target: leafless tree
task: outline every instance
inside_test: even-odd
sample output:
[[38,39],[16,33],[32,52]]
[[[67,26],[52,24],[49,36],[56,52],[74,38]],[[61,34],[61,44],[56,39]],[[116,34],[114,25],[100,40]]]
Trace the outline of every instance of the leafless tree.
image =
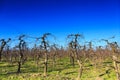
[[11,39],[9,38],[6,42],[5,39],[1,39],[0,42],[1,42],[0,49],[0,62],[2,59],[2,52],[5,46]]
[[72,38],[72,45],[73,43],[72,47],[74,51],[75,56],[77,60],[77,62],[79,66],[79,68],[77,80],[80,80],[82,75],[83,69],[83,61],[81,61],[79,56],[78,51],[79,44],[78,40],[79,36],[81,38],[83,38],[83,35],[79,34],[72,34],[67,36],[69,37],[67,38]]
[[68,52],[70,57],[70,62],[74,68],[75,65],[75,61],[74,63],[75,59],[75,56],[73,48],[74,44],[73,46],[73,42],[72,40],[69,44],[69,48]]
[[117,52],[118,54],[118,46],[117,42],[110,43],[108,40],[102,39],[104,41],[110,46],[112,53],[112,57],[114,69],[116,73],[117,79],[118,80],[120,80],[120,76],[118,63],[120,62],[119,60],[118,62]]
[[40,38],[41,40],[41,45],[44,50],[44,60],[45,58],[44,63],[44,76],[47,76],[48,63],[48,49],[49,45],[47,41],[47,36],[52,35],[50,33],[47,33],[43,34],[44,35]]
[[19,45],[18,46],[19,50],[19,54],[18,67],[17,73],[20,73],[21,71],[21,66],[24,62],[25,60],[24,55],[24,51],[26,47],[26,42],[22,39],[26,36],[25,35],[21,35],[19,38]]

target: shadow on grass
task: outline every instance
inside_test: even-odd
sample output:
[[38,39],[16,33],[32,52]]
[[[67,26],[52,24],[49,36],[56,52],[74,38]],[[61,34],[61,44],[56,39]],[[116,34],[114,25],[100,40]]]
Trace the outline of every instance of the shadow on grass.
[[71,71],[73,72],[68,72],[64,74],[66,75],[76,73],[75,71]]

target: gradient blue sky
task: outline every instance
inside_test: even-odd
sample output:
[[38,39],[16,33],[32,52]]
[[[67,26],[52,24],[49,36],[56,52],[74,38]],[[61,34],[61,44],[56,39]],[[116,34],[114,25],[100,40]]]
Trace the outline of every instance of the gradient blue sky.
[[46,32],[49,32],[56,36],[59,41],[61,44],[65,43],[65,39],[68,34],[75,33],[82,33],[85,37],[85,39],[89,41],[93,39],[98,39],[112,37],[110,36],[116,35],[116,41],[119,41],[120,39],[120,4],[119,0],[0,0],[0,38],[4,38],[17,36],[21,34],[27,34],[33,36],[42,36],[40,35]]

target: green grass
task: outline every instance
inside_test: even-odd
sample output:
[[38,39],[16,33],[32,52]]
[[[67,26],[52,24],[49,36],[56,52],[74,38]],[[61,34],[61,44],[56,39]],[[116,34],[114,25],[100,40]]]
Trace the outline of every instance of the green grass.
[[[48,67],[48,76],[46,77],[43,76],[43,71],[44,65],[42,64],[43,62],[43,60],[41,60],[39,61],[39,65],[37,65],[35,61],[30,60],[24,63],[26,64],[22,65],[21,72],[22,73],[18,74],[16,73],[17,69],[17,65],[16,63],[12,64],[11,64],[7,62],[0,62],[0,80],[75,80],[78,74],[79,67],[76,62],[75,65],[75,67],[72,66],[69,61],[69,58],[64,58],[60,60],[59,59],[56,61],[56,65],[57,66],[53,67],[52,62],[52,60],[49,60]],[[107,65],[111,65],[113,64],[110,61],[104,62],[101,64],[104,66],[99,65],[98,64],[96,69],[93,64],[92,66],[90,62],[86,62],[84,66],[83,72],[81,80],[99,80],[97,79],[104,80],[116,80],[116,76],[114,70],[110,67]],[[105,72],[109,67],[110,69],[109,74],[104,74]],[[105,75],[102,75],[103,74]]]

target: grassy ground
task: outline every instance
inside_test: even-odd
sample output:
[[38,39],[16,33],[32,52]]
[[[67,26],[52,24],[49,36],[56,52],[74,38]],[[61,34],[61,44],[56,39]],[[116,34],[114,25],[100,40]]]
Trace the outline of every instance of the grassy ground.
[[[46,77],[43,76],[43,67],[44,69],[42,62],[43,64],[42,60],[39,60],[39,64],[37,65],[35,61],[31,60],[27,61],[23,66],[22,64],[21,73],[19,74],[16,73],[17,69],[17,65],[16,63],[12,64],[11,64],[7,62],[0,62],[0,80],[75,80],[78,74],[78,72],[79,68],[77,64],[76,63],[74,68],[70,63],[68,58],[63,58],[65,59],[57,60],[56,66],[54,68],[52,62],[53,61],[49,61],[48,66],[49,64],[48,71],[48,76]],[[93,65],[92,66],[90,62],[85,63],[82,76],[81,80],[116,80],[116,76],[113,68],[107,66],[111,66],[112,64],[112,62],[108,61],[110,62],[105,62],[100,65],[97,65],[96,69]],[[108,73],[107,71],[108,69]]]

